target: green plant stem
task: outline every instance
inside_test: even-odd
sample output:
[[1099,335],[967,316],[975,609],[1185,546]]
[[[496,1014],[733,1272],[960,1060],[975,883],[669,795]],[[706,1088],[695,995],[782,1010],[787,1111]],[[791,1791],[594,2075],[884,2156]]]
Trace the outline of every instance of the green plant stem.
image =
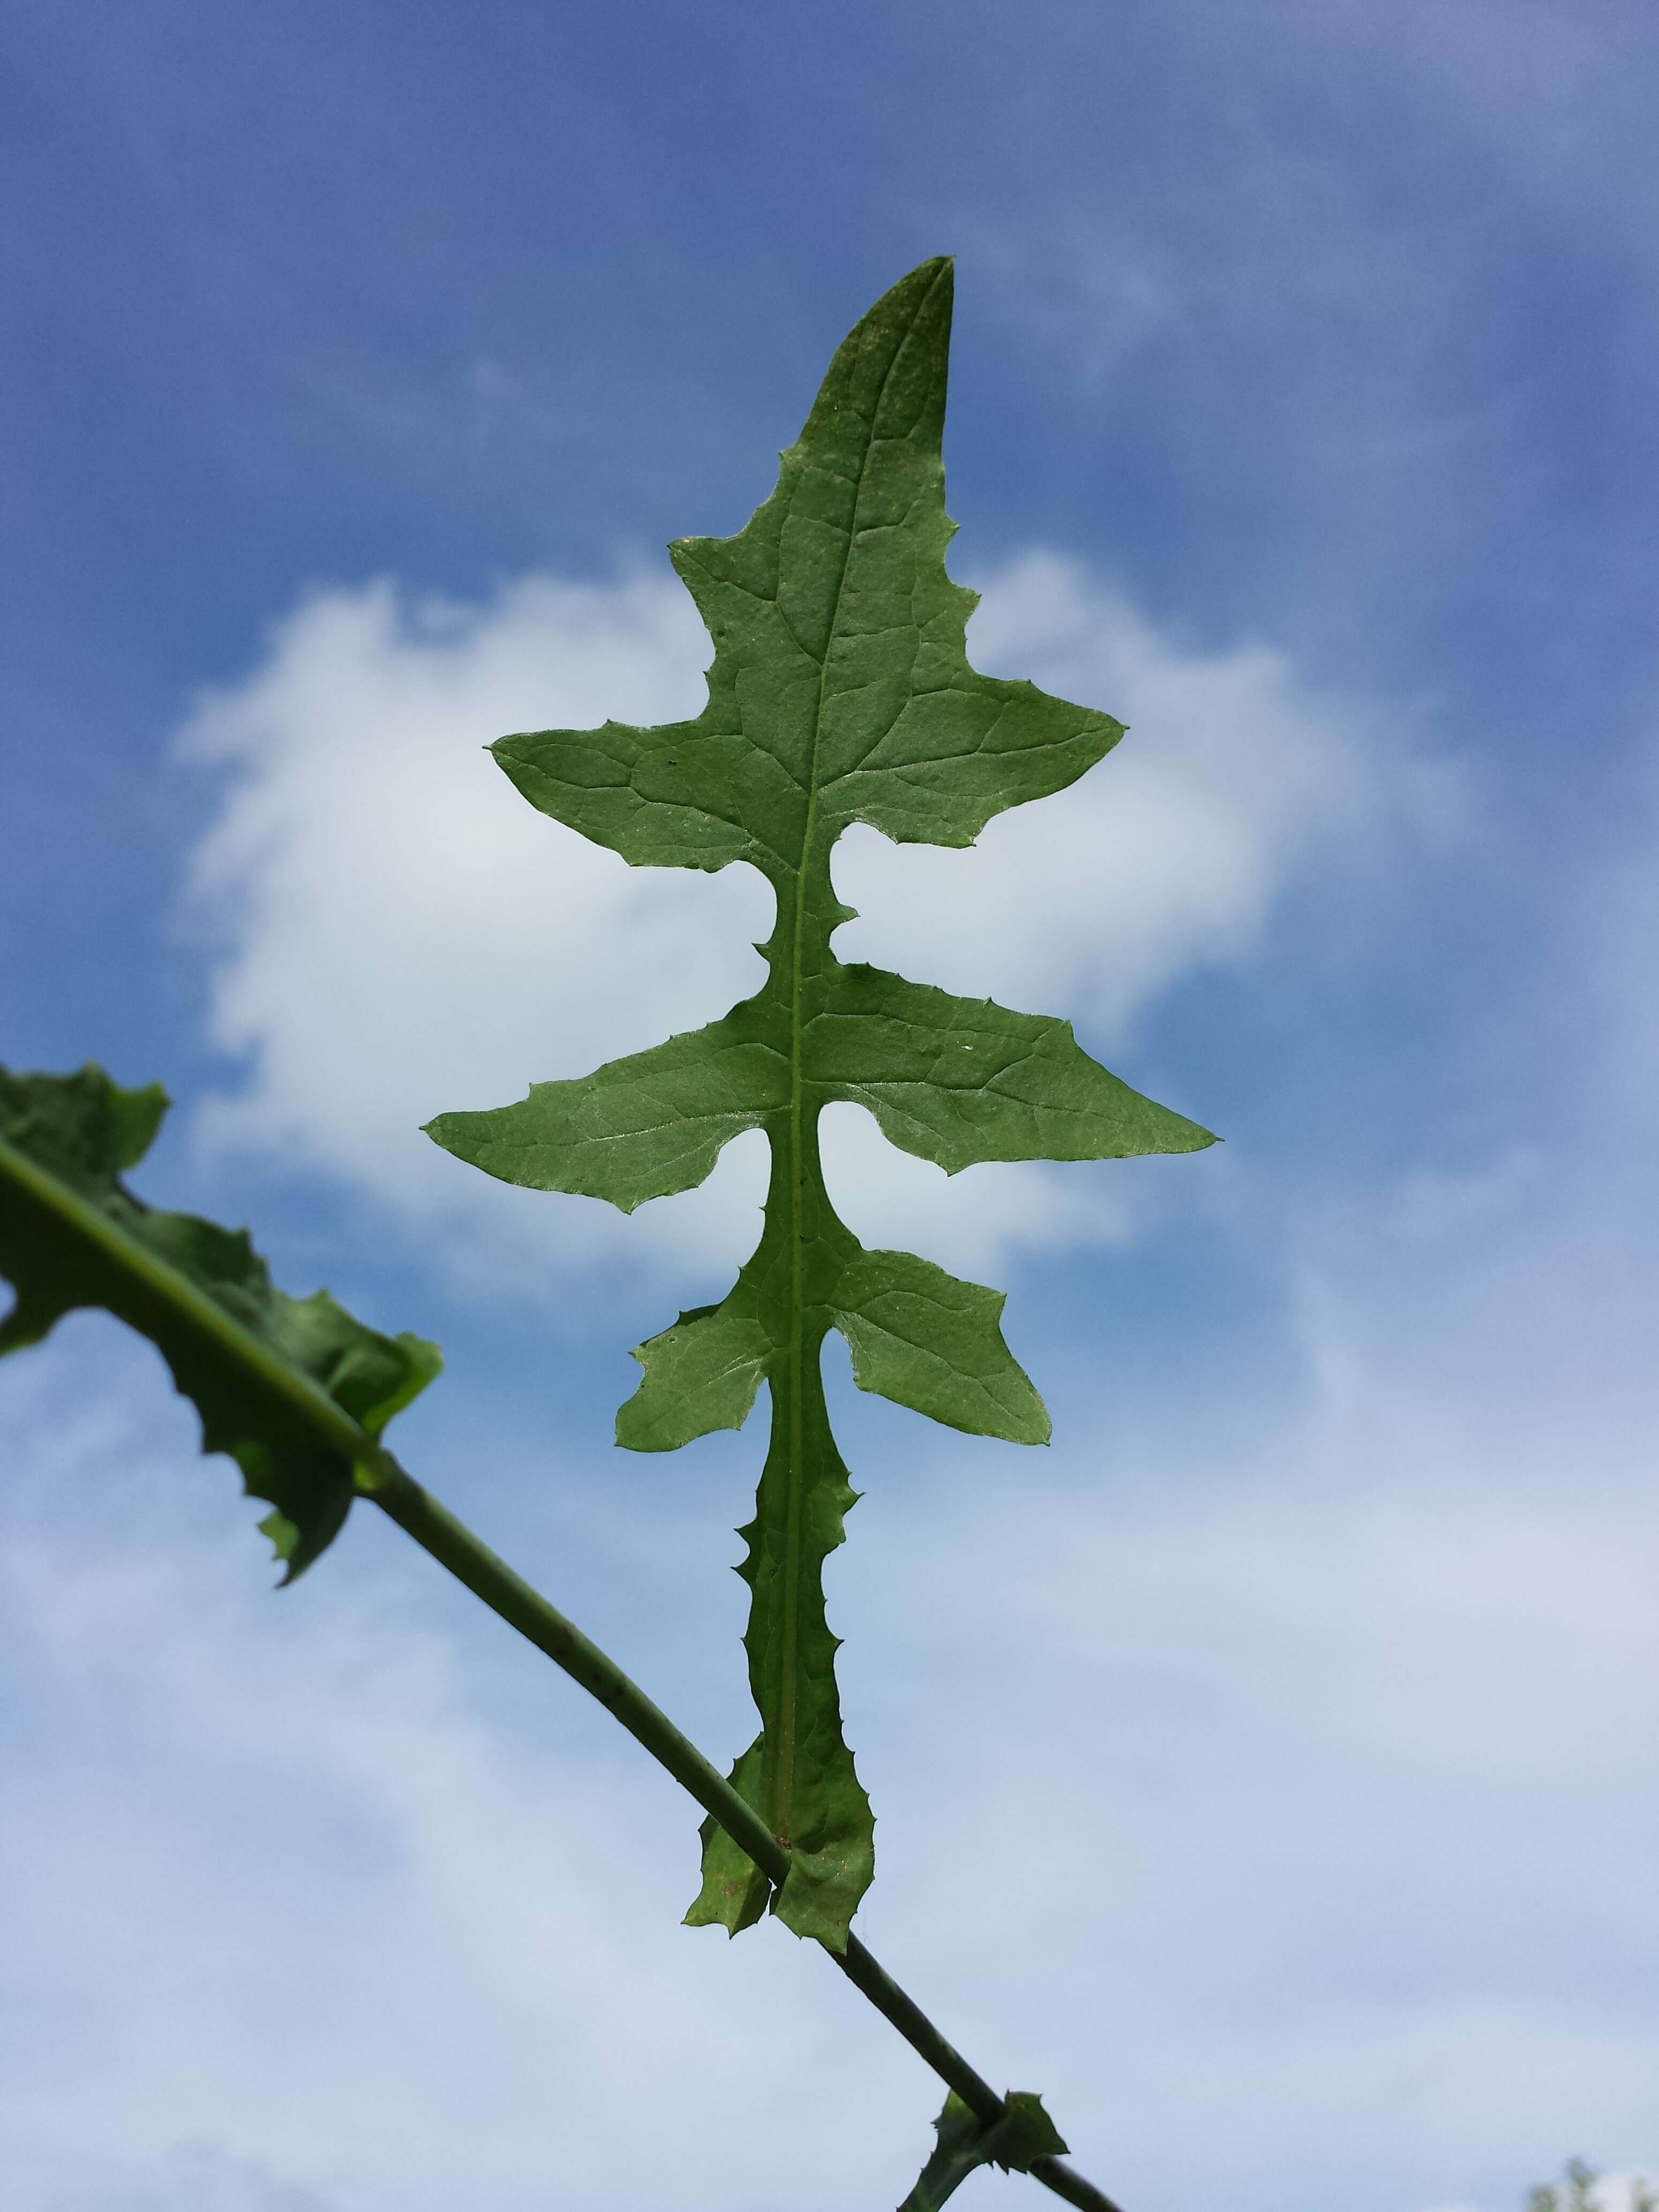
[[763,1822],[687,1738],[606,1654],[399,1467],[389,1478],[367,1492],[402,1529],[486,1605],[585,1688],[719,1821],[775,1885],[788,1873],[788,1857]]
[[[775,1887],[788,1873],[789,1855],[730,1784],[609,1656],[386,1454],[386,1472],[360,1477],[361,1486],[398,1526],[492,1610],[592,1694],[694,1798],[750,1857]],[[989,2129],[1007,2115],[1004,2100],[946,2040],[922,2011],[854,1936],[842,1955],[820,1947],[928,2065]],[[1057,2157],[1035,2160],[1030,2172],[1056,2195],[1085,2212],[1119,2212],[1110,2200]]]
[[176,1267],[148,1249],[62,1178],[0,1137],[0,1186],[8,1206],[27,1218],[31,1212],[41,1216],[71,1244],[90,1250],[125,1278],[131,1293],[125,1320],[150,1337],[157,1321],[179,1321],[267,1398],[283,1406],[343,1458],[371,1471],[390,1462],[383,1449],[347,1411],[305,1373],[243,1325],[232,1312]]

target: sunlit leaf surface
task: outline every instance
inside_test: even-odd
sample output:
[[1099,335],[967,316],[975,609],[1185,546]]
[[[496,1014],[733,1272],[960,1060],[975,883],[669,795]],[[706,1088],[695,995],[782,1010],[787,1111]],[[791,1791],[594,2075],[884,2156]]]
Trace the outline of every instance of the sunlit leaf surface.
[[274,1509],[261,1524],[292,1580],[330,1544],[345,1519],[363,1450],[440,1370],[436,1347],[410,1334],[389,1339],[359,1323],[324,1291],[298,1300],[276,1288],[246,1232],[146,1206],[122,1180],[149,1148],[169,1103],[159,1086],[125,1091],[94,1066],[71,1075],[0,1073],[0,1273],[15,1286],[15,1302],[0,1326],[0,1355],[40,1341],[67,1311],[102,1307],[152,1340],[201,1417],[204,1451],[228,1453],[240,1467],[247,1492]]
[[[639,1350],[645,1378],[618,1419],[619,1442],[655,1451],[743,1421],[764,1380],[773,1425],[743,1572],[753,1592],[746,1650],[762,1730],[732,1778],[793,1856],[775,1908],[790,1928],[840,1948],[873,1869],[872,1816],[843,1737],[821,1574],[854,1497],[829,1427],[820,1370],[825,1334],[844,1333],[859,1384],[962,1430],[1035,1443],[1047,1439],[1047,1413],[1000,1336],[1000,1296],[904,1254],[865,1251],[833,1212],[820,1166],[817,1124],[832,1101],[865,1105],[892,1142],[955,1173],[975,1162],[1103,1158],[1201,1148],[1211,1134],[1127,1088],[1085,1054],[1064,1020],[1013,1012],[836,959],[830,851],[850,823],[867,823],[896,841],[964,847],[1003,809],[1060,791],[1103,757],[1123,732],[1109,716],[972,670],[964,647],[974,595],[949,579],[942,453],[952,284],[951,264],[934,259],[905,276],[861,319],[836,353],[799,440],[784,453],[775,490],[735,538],[678,540],[670,553],[715,641],[706,707],[694,720],[657,727],[544,732],[502,738],[494,755],[532,805],[636,865],[719,869],[740,860],[761,870],[777,896],[765,987],[718,1022],[575,1079],[540,1084],[515,1106],[441,1116],[429,1133],[451,1152],[509,1182],[607,1198],[624,1209],[702,1182],[732,1136],[758,1127],[770,1142],[771,1173],[762,1241],[723,1303],[683,1317]],[[737,1930],[765,1909],[767,1885],[729,1839],[706,1832],[703,1887],[689,1917]]]

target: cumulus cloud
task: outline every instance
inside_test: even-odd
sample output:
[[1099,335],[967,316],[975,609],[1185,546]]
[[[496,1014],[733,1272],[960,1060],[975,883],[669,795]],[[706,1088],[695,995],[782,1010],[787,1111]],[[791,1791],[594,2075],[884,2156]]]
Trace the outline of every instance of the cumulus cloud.
[[[436,1111],[508,1103],[535,1080],[565,1074],[714,1017],[760,978],[751,941],[766,932],[769,895],[751,872],[638,872],[528,810],[481,750],[504,731],[561,721],[670,718],[696,706],[705,647],[685,594],[640,578],[588,587],[532,577],[505,588],[484,608],[404,600],[389,583],[314,594],[274,630],[266,658],[243,684],[204,699],[183,737],[187,757],[228,771],[223,806],[194,858],[193,896],[219,940],[211,1019],[216,1042],[246,1060],[246,1083],[209,1104],[201,1123],[209,1142],[268,1152],[335,1173],[405,1215],[453,1224],[458,1254],[482,1231],[496,1256],[517,1238],[586,1258],[606,1248],[601,1209],[565,1204],[550,1230],[547,1211],[458,1166],[418,1133]],[[730,1191],[663,1212],[659,1242],[684,1250],[719,1234]]]
[[[212,1034],[246,1074],[203,1115],[204,1135],[327,1170],[410,1218],[453,1223],[456,1252],[549,1239],[572,1262],[646,1254],[672,1272],[737,1261],[751,1239],[764,1174],[759,1139],[733,1146],[704,1192],[658,1203],[626,1227],[605,1207],[502,1192],[435,1151],[416,1131],[437,1110],[508,1103],[534,1080],[570,1074],[713,1018],[757,985],[772,896],[753,872],[636,871],[527,808],[480,749],[506,730],[681,716],[700,706],[708,640],[678,582],[639,574],[605,585],[526,577],[476,606],[408,599],[389,583],[316,592],[276,629],[259,666],[201,702],[183,737],[185,755],[224,776],[222,806],[194,859],[195,906],[217,936]],[[1000,818],[969,854],[905,847],[855,830],[837,851],[837,884],[862,917],[841,933],[838,949],[941,984],[1035,1010],[1073,1012],[1090,1042],[1122,1048],[1134,1013],[1183,975],[1249,959],[1285,888],[1322,857],[1369,852],[1422,826],[1436,795],[1397,747],[1379,746],[1366,714],[1310,695],[1285,657],[1259,645],[1212,653],[1183,649],[1075,564],[1034,553],[990,580],[969,636],[980,663],[1109,709],[1137,725],[1130,738],[1074,792]],[[1124,1233],[1118,1200],[1040,1170],[973,1170],[958,1183],[884,1146],[850,1109],[826,1130],[828,1170],[853,1221],[884,1243],[908,1237],[952,1264],[986,1267],[1000,1242],[1098,1241]]]
[[1310,867],[1375,870],[1407,843],[1455,828],[1456,792],[1443,769],[1386,731],[1375,708],[1312,693],[1284,653],[1257,643],[1212,653],[1182,647],[1075,562],[1035,552],[990,579],[969,635],[975,663],[992,673],[1033,676],[1046,690],[1113,711],[1131,732],[1104,763],[1069,792],[997,817],[970,850],[893,847],[872,830],[854,830],[837,849],[836,883],[861,915],[837,939],[845,955],[901,963],[945,985],[1024,1003],[1062,1002],[1104,1037],[1121,1042],[1137,1012],[1182,976],[1251,959],[1281,894]]

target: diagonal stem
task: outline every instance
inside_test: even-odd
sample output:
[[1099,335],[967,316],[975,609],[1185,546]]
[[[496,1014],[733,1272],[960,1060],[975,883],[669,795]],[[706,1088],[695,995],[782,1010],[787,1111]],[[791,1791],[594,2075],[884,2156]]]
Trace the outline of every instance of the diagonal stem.
[[[593,1696],[732,1838],[775,1886],[788,1872],[789,1855],[729,1783],[611,1659],[386,1454],[384,1473],[360,1474],[360,1485],[400,1528],[485,1604]],[[829,1953],[848,1978],[988,2129],[1007,2115],[1004,2100],[960,2055],[859,1941],[851,1936],[845,1954]],[[1120,2212],[1107,2197],[1057,2157],[1042,2157],[1029,2170],[1054,2194],[1085,2212]]]

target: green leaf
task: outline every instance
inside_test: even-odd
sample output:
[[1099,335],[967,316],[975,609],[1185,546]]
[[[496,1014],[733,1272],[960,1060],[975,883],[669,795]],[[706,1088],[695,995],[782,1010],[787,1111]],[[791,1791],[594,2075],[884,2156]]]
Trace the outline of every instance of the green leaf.
[[448,1113],[428,1126],[428,1133],[446,1149],[499,1178],[526,1187],[607,1198],[626,1212],[645,1200],[694,1188],[708,1177],[726,1143],[787,1103],[790,1070],[770,1038],[760,1001],[751,1001],[701,1031],[678,1035],[657,1048],[609,1063],[586,1078],[533,1085],[526,1101],[500,1110]]
[[[771,1884],[734,1839],[710,1817],[702,1824],[702,1879],[699,1893],[684,1917],[684,1925],[725,1925],[730,1936],[755,1923],[763,1916],[771,1893]],[[764,1784],[764,1737],[763,1734],[738,1759],[727,1778],[748,1804],[758,1808]]]
[[836,1324],[849,1347],[856,1384],[956,1429],[1025,1443],[1046,1443],[1051,1432],[1048,1414],[1032,1384],[1008,1350],[999,1325],[1006,1296],[985,1286],[960,1281],[926,1260],[896,1251],[865,1253],[844,1271],[836,1291]]
[[899,2212],[937,2212],[963,2180],[981,2166],[992,2163],[1005,2171],[1029,2172],[1036,2158],[1064,2155],[1067,2148],[1035,2093],[1008,2092],[1005,2097],[1006,2114],[987,2128],[953,2091],[935,2124],[939,2143]]
[[437,1347],[408,1334],[391,1340],[363,1327],[323,1291],[296,1300],[275,1288],[246,1233],[145,1206],[119,1180],[147,1152],[169,1103],[159,1086],[125,1091],[93,1066],[70,1076],[0,1073],[0,1273],[15,1286],[15,1303],[0,1326],[0,1355],[40,1341],[67,1311],[84,1307],[106,1309],[153,1340],[202,1419],[204,1451],[228,1453],[240,1466],[247,1492],[274,1507],[262,1524],[291,1581],[328,1546],[345,1520],[359,1470],[374,1480],[380,1431],[440,1370]]
[[1199,1150],[1216,1141],[1210,1133],[1137,1093],[1082,1052],[1066,1020],[1011,1012],[988,1000],[972,1002],[862,964],[836,970],[823,1007],[805,1030],[805,1071],[823,1097],[865,1105],[890,1142],[951,1172],[986,1161],[1090,1160]]
[[633,1354],[646,1371],[638,1389],[617,1413],[617,1443],[637,1451],[669,1450],[718,1429],[739,1429],[749,1416],[764,1375],[771,1345],[759,1319],[722,1309],[703,1308],[684,1313],[672,1328],[639,1346]]
[[[935,259],[901,280],[839,348],[799,441],[783,454],[775,490],[734,538],[682,539],[670,550],[715,643],[703,712],[672,726],[532,732],[501,739],[494,757],[534,806],[635,864],[717,870],[740,860],[762,871],[777,899],[764,988],[720,1022],[492,1112],[445,1115],[429,1127],[437,1142],[507,1182],[605,1197],[624,1209],[701,1182],[731,1136],[759,1126],[773,1163],[762,1239],[731,1294],[641,1346],[643,1382],[618,1418],[618,1441],[654,1451],[743,1421],[764,1378],[773,1425],[743,1572],[753,1592],[746,1646],[763,1733],[738,1765],[743,1793],[793,1856],[775,1908],[787,1926],[840,1948],[873,1864],[872,1820],[842,1733],[821,1574],[854,1497],[829,1427],[820,1372],[824,1336],[842,1328],[860,1384],[965,1431],[1042,1442],[1048,1417],[1000,1335],[1000,1297],[903,1255],[865,1252],[833,1212],[820,1167],[817,1122],[830,1102],[862,1103],[895,1143],[954,1172],[975,1161],[1103,1158],[1194,1150],[1214,1141],[1207,1131],[1139,1096],[1087,1057],[1064,1020],[1019,1014],[836,960],[830,939],[849,915],[831,889],[830,852],[843,829],[865,822],[896,841],[964,846],[1001,810],[1063,789],[1123,735],[1112,717],[972,670],[964,636],[975,596],[950,580],[941,453],[951,299],[951,264]],[[714,1838],[693,1917],[737,1929],[761,1910],[748,1861]]]

